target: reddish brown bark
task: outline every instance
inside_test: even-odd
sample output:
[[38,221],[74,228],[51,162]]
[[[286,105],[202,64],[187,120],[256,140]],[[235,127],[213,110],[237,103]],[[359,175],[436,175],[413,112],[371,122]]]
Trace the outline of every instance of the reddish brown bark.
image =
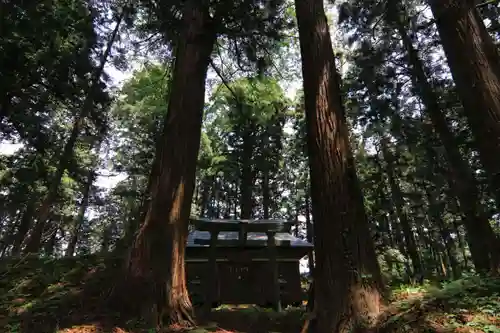
[[381,310],[382,296],[382,285],[380,273],[368,225],[349,141],[348,130],[340,94],[340,79],[335,67],[335,61],[322,0],[295,0],[299,31],[304,87],[309,160],[311,181],[312,212],[314,217],[314,231],[316,263],[314,272],[315,284],[315,309],[318,331],[341,333],[361,330],[373,326]]
[[205,77],[215,39],[215,34],[212,28],[206,1],[193,0],[186,3],[183,15],[183,28],[178,41],[171,93],[163,131],[162,144],[156,155],[157,164],[152,175],[151,196],[145,217],[131,250],[126,272],[125,283],[129,290],[140,290],[140,296],[136,293],[128,293],[124,300],[124,305],[135,305],[140,299],[140,312],[154,315],[152,319],[159,326],[182,323],[192,323],[192,306],[187,292],[184,262],[185,248],[190,210],[194,188],[197,156],[199,151],[205,88]]
[[455,82],[464,107],[464,113],[467,118],[474,136],[481,161],[490,180],[492,190],[496,195],[497,202],[500,206],[500,55],[497,47],[488,33],[475,7],[475,1],[466,0],[433,0],[428,2],[433,12],[446,56]]

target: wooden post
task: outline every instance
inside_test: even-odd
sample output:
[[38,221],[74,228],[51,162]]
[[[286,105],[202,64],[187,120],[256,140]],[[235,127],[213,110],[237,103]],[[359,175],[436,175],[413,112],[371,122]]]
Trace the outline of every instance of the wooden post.
[[272,279],[273,295],[274,306],[276,311],[280,312],[282,311],[281,302],[280,292],[279,273],[277,261],[277,255],[275,237],[275,232],[270,232],[266,232],[267,236],[267,243],[269,254],[269,259]]
[[246,245],[247,234],[246,225],[245,223],[241,223],[240,226],[238,238],[239,242],[239,245],[243,247],[244,246]]
[[210,231],[211,239],[210,237],[209,254],[209,266],[207,272],[208,275],[206,289],[206,294],[207,296],[205,306],[205,310],[208,315],[211,312],[212,304],[216,301],[218,296],[217,271],[217,264],[216,260],[217,250],[217,245],[219,230],[214,230]]

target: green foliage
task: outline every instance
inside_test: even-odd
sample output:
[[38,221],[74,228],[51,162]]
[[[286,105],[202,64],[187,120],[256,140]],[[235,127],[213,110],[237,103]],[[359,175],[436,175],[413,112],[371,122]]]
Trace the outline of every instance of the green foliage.
[[[2,327],[8,324],[10,328],[25,326],[25,317],[28,313],[34,324],[44,319],[48,325],[59,316],[66,315],[77,309],[63,309],[71,304],[71,300],[77,298],[78,294],[83,291],[84,285],[97,272],[103,272],[107,264],[110,268],[116,264],[116,260],[100,258],[93,256],[53,260],[55,259],[41,259],[34,257],[25,257],[21,259],[5,259],[0,262],[0,313],[4,314],[5,318],[0,320]],[[96,281],[94,285],[100,284],[104,287],[103,281]]]
[[[217,87],[205,116],[206,120],[202,141],[199,176],[201,195],[197,209],[200,214],[214,217],[226,215],[239,216],[245,201],[254,200],[251,193],[262,192],[262,201],[254,201],[249,205],[254,207],[260,204],[264,206],[260,212],[255,212],[255,216],[264,216],[264,209],[270,210],[275,217],[279,209],[276,204],[279,183],[277,179],[282,165],[282,155],[284,140],[283,128],[287,120],[289,103],[277,81],[266,77],[242,79]],[[210,190],[219,191],[226,200],[221,203],[203,201],[203,195],[207,195]],[[230,207],[239,201],[241,208],[239,214],[237,209],[230,211]],[[261,186],[256,185],[260,178]],[[214,184],[211,190],[210,183]],[[239,191],[241,196],[236,196]],[[249,189],[243,193],[243,189]]]
[[156,142],[160,139],[163,121],[167,111],[168,99],[169,69],[161,65],[146,65],[143,70],[136,71],[130,80],[126,82],[119,93],[119,97],[112,110],[112,118],[114,123],[112,132],[115,143],[113,149],[116,155],[113,167],[117,172],[126,172],[131,175],[139,175],[143,177],[149,174],[154,156]]

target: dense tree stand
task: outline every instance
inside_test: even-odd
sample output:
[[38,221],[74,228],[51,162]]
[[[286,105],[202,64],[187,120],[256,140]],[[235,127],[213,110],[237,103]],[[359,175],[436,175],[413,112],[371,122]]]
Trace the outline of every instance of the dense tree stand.
[[[467,119],[474,137],[479,156],[490,182],[491,190],[496,196],[497,204],[500,204],[500,53],[492,38],[488,33],[473,1],[445,0],[432,0],[429,4],[433,13],[446,57],[464,108],[464,113]],[[498,271],[498,261],[493,269]],[[496,249],[498,253],[498,243]]]
[[168,109],[163,131],[162,144],[158,146],[149,190],[150,198],[144,220],[135,239],[126,266],[123,288],[120,292],[130,293],[120,298],[124,306],[140,313],[143,318],[151,315],[158,328],[170,325],[194,325],[192,306],[187,292],[184,262],[185,248],[191,204],[194,188],[196,164],[200,142],[205,89],[205,78],[215,39],[206,1],[193,0],[186,3],[183,14],[183,29],[177,44],[176,60]]
[[349,141],[348,129],[340,94],[340,78],[336,71],[334,56],[322,0],[295,0],[299,31],[304,87],[309,160],[311,183],[312,211],[314,215],[316,264],[314,270],[315,285],[314,306],[318,332],[327,333],[365,332],[375,326],[382,304],[382,282],[359,186]]

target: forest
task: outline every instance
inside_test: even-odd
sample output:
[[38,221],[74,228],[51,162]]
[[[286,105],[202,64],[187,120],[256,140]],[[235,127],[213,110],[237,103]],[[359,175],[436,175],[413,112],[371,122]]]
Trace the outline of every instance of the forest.
[[[34,1],[4,0],[0,2],[0,332],[22,333],[130,333],[149,332],[332,333],[419,332],[500,333],[500,0],[44,0]],[[239,306],[221,305],[205,314],[198,310],[186,273],[186,246],[191,218],[294,221],[291,234],[315,246],[300,262],[304,303],[277,311],[256,305]]]

